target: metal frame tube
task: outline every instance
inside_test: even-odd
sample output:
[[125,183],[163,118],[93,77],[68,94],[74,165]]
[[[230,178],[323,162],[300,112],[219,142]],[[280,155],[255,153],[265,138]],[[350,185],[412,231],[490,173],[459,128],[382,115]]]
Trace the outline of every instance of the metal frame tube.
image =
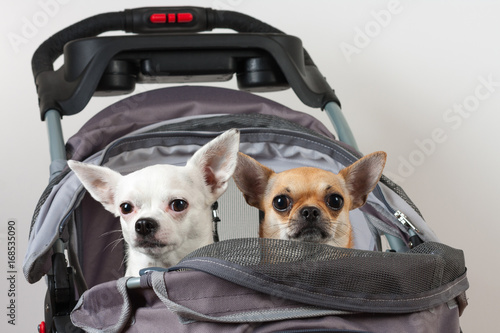
[[140,277],[132,277],[128,279],[127,278],[126,285],[128,289],[136,289],[141,288],[140,279]]
[[356,141],[348,124],[345,118],[339,105],[334,102],[329,102],[324,109],[328,116],[335,130],[340,141],[346,143],[354,148],[359,151]]
[[63,137],[60,116],[59,112],[53,109],[48,111],[45,115],[45,120],[47,124],[47,127],[49,139],[51,162],[59,159],[65,159],[66,155]]
[[51,180],[61,172],[64,167],[66,163],[66,153],[61,123],[61,117],[59,111],[52,109],[47,111],[45,115],[45,121],[47,125],[51,163],[50,168],[50,178]]

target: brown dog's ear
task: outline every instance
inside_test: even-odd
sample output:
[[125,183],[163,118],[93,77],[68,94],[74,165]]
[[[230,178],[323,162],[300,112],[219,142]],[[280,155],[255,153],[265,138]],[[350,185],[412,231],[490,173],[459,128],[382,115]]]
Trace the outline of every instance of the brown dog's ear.
[[385,164],[387,155],[385,152],[379,151],[365,156],[346,168],[342,169],[339,173],[345,180],[347,188],[348,189],[352,204],[350,208],[351,210],[363,206],[367,199],[368,195],[376,186],[382,174]]
[[262,209],[261,202],[263,200],[269,179],[275,172],[269,168],[268,168],[249,156],[239,152],[238,155],[238,159],[235,171],[233,177],[237,186],[243,194],[245,199],[248,204],[259,209]]

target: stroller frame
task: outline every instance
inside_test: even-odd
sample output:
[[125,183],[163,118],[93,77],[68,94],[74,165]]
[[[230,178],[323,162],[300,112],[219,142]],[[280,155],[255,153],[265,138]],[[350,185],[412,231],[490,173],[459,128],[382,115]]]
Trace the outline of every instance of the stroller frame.
[[[133,92],[136,83],[161,82],[180,82],[222,81],[229,80],[236,73],[239,89],[258,92],[281,90],[291,87],[304,105],[325,110],[340,140],[358,151],[355,139],[343,114],[337,97],[297,38],[285,34],[272,26],[240,13],[195,7],[157,7],[153,8],[140,8],[98,15],[77,23],[59,32],[46,41],[38,48],[33,57],[32,66],[38,93],[41,119],[47,124],[51,160],[50,171],[50,181],[54,180],[66,166],[66,152],[61,122],[62,116],[79,113],[94,95],[114,95]],[[52,273],[48,275],[48,288],[46,302],[48,309],[46,319],[48,328],[54,332],[64,331],[64,327],[71,325],[69,314],[75,304],[75,288],[81,294],[86,288],[79,267],[67,267],[64,240],[58,239],[53,246]],[[187,23],[157,24],[149,18],[158,13],[189,14],[193,19]],[[197,63],[178,69],[176,61],[162,61],[166,54],[181,59],[187,53],[191,54],[204,53],[203,57],[196,57]],[[393,212],[407,229],[412,242],[416,245],[422,242],[418,235],[418,230],[400,212]],[[390,235],[385,235],[392,249],[397,252],[404,252],[409,249],[403,240]],[[121,30],[138,34],[134,36],[106,37],[95,37],[105,31]],[[227,28],[235,30],[238,34],[206,34],[202,36],[195,33],[216,28]],[[53,63],[62,53],[65,57],[65,64],[56,72],[53,68]],[[140,278],[132,278],[127,281],[127,288],[136,288],[140,286]],[[213,69],[215,64],[219,66],[219,71]],[[173,50],[183,50],[177,55]]]

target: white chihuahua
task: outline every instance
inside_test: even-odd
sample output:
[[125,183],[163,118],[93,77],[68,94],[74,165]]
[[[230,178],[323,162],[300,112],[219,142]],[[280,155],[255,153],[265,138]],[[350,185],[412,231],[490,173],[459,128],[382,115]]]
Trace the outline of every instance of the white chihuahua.
[[108,168],[69,160],[68,165],[75,173],[89,193],[109,211],[120,218],[123,236],[126,243],[126,276],[138,276],[139,270],[146,267],[169,267],[174,265],[186,255],[198,248],[213,242],[212,227],[212,204],[225,192],[236,165],[239,146],[239,131],[234,129],[222,134],[202,147],[190,158],[185,166],[161,165],[153,165],[124,176]]

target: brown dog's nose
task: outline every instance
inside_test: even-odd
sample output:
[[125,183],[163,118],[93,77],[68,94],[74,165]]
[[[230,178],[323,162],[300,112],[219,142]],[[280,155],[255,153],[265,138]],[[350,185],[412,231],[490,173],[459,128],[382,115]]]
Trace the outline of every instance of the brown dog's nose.
[[317,220],[320,216],[321,214],[320,210],[316,207],[312,206],[307,206],[309,207],[304,207],[300,212],[301,216],[308,222],[312,222]]
[[152,234],[157,230],[158,226],[157,222],[151,219],[142,219],[137,221],[135,225],[135,229],[137,233],[143,236],[146,236]]

